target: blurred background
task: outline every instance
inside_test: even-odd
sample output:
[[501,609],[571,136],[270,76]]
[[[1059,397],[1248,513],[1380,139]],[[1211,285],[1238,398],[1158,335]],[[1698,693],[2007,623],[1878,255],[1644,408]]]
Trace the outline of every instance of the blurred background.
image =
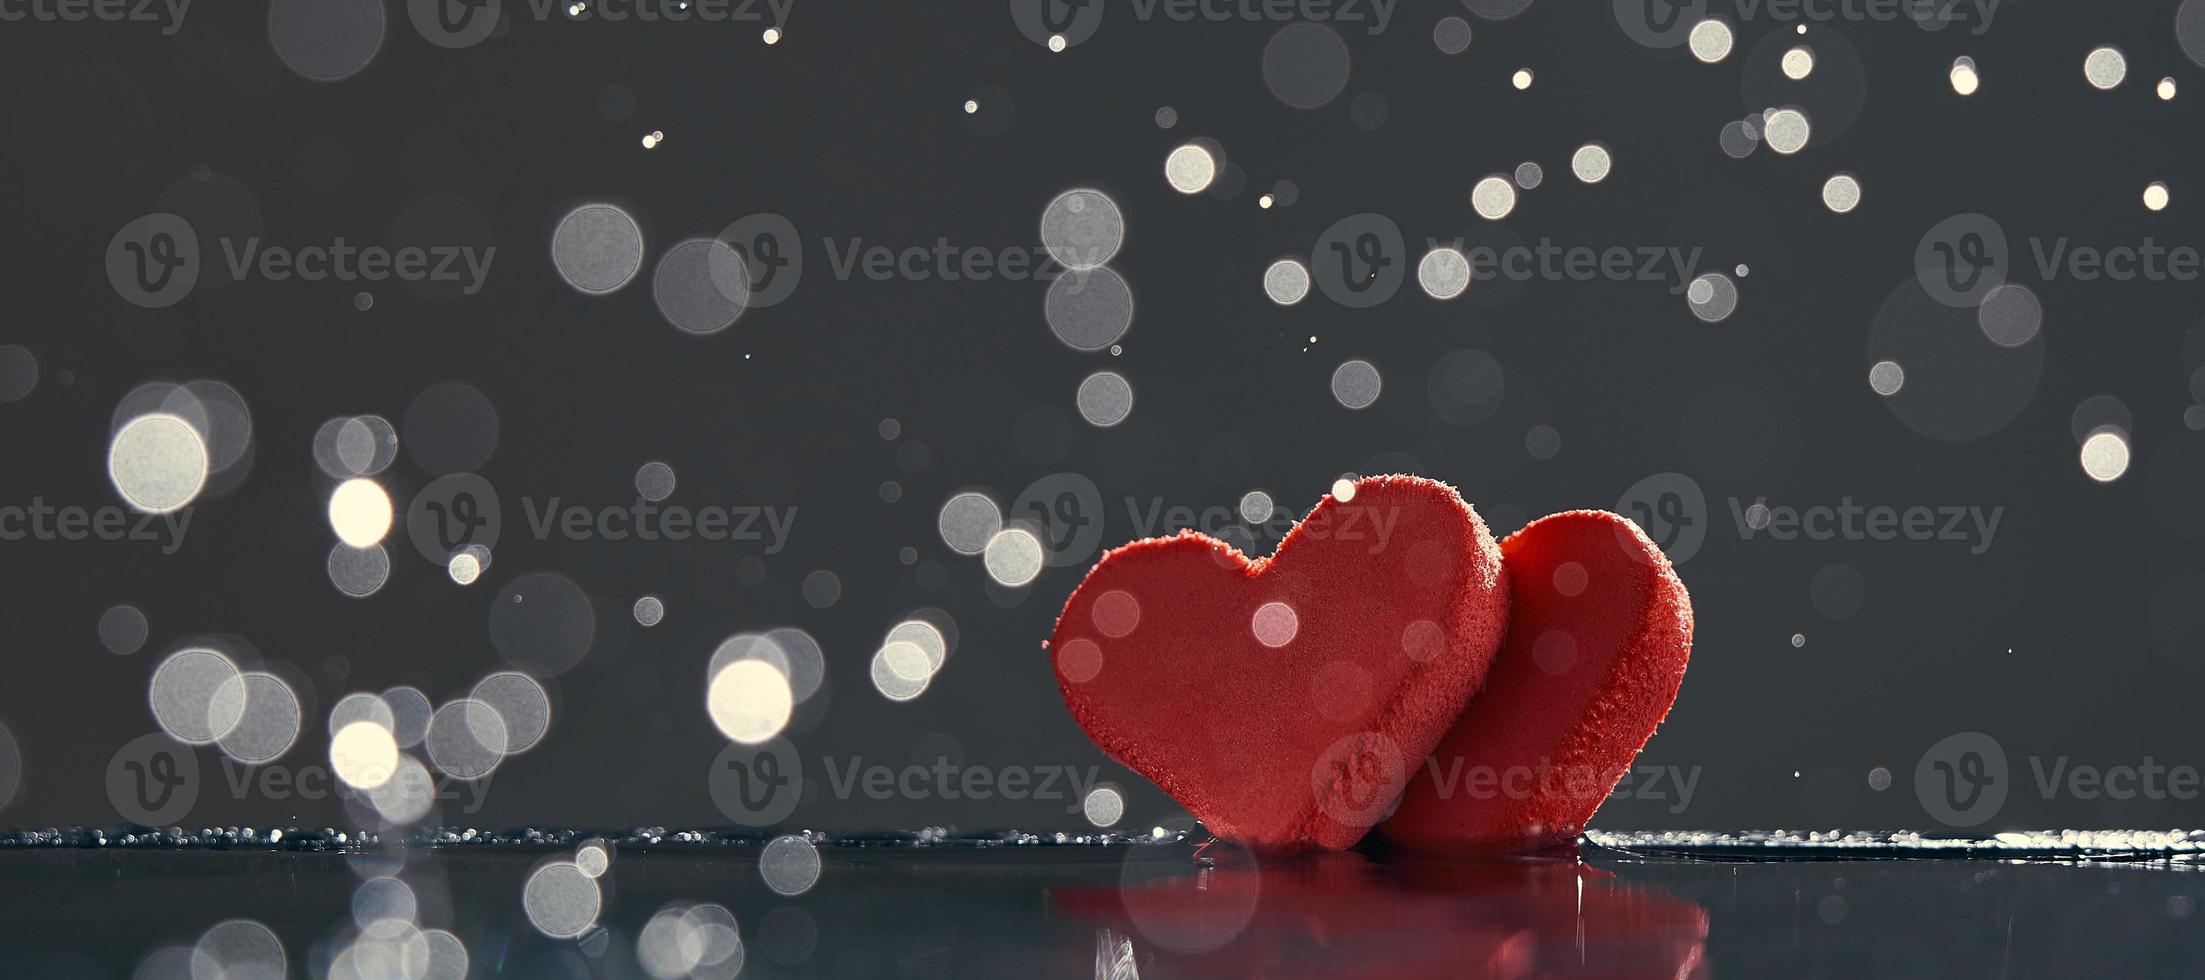
[[[1570,507],[1621,510],[1669,548],[1698,613],[1692,664],[1673,713],[1596,823],[1615,829],[2193,826],[2205,749],[2192,724],[2205,623],[2205,406],[2194,205],[2205,3],[1581,4],[1065,4],[589,3],[282,0],[179,5],[73,20],[35,4],[0,25],[8,133],[0,143],[0,447],[0,826],[797,825],[826,829],[1142,829],[1183,816],[1164,794],[1097,751],[1065,712],[1042,641],[1078,579],[1106,547],[1192,525],[1261,555],[1340,478],[1405,471],[1452,482],[1499,533]],[[1022,798],[941,791],[974,770],[1032,778]],[[361,790],[359,772],[392,768],[425,798]],[[878,795],[845,778],[879,766],[899,782]],[[779,666],[786,690],[758,689],[750,660]]]

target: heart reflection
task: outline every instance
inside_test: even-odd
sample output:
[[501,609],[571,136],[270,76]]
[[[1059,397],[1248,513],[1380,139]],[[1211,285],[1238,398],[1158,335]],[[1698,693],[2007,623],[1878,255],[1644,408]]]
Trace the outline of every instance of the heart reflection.
[[1445,977],[1531,978],[1536,977],[1706,977],[1707,911],[1651,885],[1628,883],[1582,862],[1573,847],[1505,860],[1437,861],[1422,857],[1393,861],[1352,852],[1264,859],[1215,842],[1191,853],[1179,848],[1137,848],[1129,855],[1121,887],[1059,891],[1052,896],[1059,911],[1099,923],[1097,946],[1067,952],[1083,962],[1093,953],[1098,977],[1256,976],[1275,975],[1372,978]]

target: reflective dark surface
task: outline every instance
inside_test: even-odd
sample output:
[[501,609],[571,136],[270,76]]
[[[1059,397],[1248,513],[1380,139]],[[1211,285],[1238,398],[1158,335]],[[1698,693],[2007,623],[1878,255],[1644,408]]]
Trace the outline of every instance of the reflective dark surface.
[[363,976],[331,961],[361,934],[361,883],[394,874],[416,895],[414,924],[447,931],[466,947],[468,977],[642,977],[653,938],[646,925],[665,907],[712,902],[731,913],[742,943],[716,975],[983,977],[1209,977],[2188,976],[2205,955],[2195,904],[2200,882],[2180,855],[2099,853],[2092,857],[1834,859],[1793,854],[1747,861],[1586,845],[1572,852],[1503,860],[1457,861],[1373,853],[1258,858],[1218,843],[1058,842],[1018,836],[929,842],[889,837],[821,843],[819,876],[801,894],[781,895],[762,871],[760,840],[646,833],[613,842],[594,925],[574,939],[548,939],[524,910],[523,891],[533,869],[573,857],[579,835],[513,835],[462,842],[336,846],[320,838],[231,844],[13,843],[0,852],[0,951],[9,977],[190,977],[191,949],[218,922],[250,919],[282,940],[285,976]]

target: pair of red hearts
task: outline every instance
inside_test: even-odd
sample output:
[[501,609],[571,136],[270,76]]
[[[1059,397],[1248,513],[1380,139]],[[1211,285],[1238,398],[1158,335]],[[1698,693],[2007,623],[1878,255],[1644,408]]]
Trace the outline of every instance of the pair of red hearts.
[[1079,724],[1112,757],[1156,783],[1213,832],[1252,847],[1277,850],[1351,848],[1374,827],[1387,841],[1434,850],[1533,850],[1573,839],[1620,779],[1673,703],[1688,660],[1692,626],[1689,597],[1660,550],[1630,521],[1604,512],[1574,511],[1542,518],[1497,544],[1473,509],[1450,486],[1416,477],[1361,479],[1350,494],[1326,497],[1268,558],[1251,560],[1224,543],[1194,532],[1128,544],[1105,555],[1067,602],[1050,643],[1063,696]]

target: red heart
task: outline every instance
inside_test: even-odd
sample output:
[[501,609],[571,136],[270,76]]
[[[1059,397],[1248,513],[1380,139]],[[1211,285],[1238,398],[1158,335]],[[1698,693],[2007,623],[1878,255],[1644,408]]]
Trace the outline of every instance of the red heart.
[[1475,512],[1447,485],[1413,476],[1362,479],[1348,501],[1326,497],[1268,559],[1250,560],[1224,542],[1192,532],[1128,544],[1105,555],[1068,600],[1051,641],[1061,691],[1077,722],[1112,757],[1155,782],[1213,832],[1262,849],[1349,848],[1378,820],[1481,683],[1500,640],[1508,604],[1497,545]]
[[1577,510],[1540,519],[1500,543],[1512,595],[1508,634],[1483,687],[1419,773],[1380,832],[1386,839],[1413,846],[1454,850],[1528,850],[1559,844],[1579,834],[1673,705],[1689,658],[1693,622],[1689,596],[1661,550],[1633,523],[1614,514]]

